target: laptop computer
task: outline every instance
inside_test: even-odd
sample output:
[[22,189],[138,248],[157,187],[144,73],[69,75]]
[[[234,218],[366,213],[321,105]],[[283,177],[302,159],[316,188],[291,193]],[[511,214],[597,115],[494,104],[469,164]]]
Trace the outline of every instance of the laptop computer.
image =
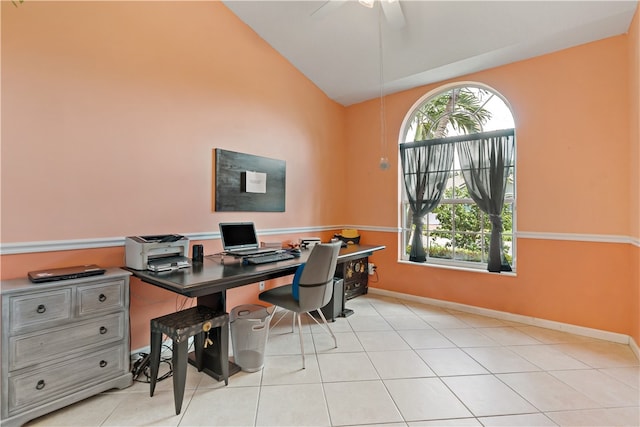
[[247,256],[277,252],[275,248],[260,248],[257,236],[255,230],[254,222],[232,222],[230,223],[219,223],[220,233],[224,252],[231,255],[240,256]]
[[73,279],[78,278],[104,274],[106,270],[94,264],[89,265],[84,265],[59,268],[54,268],[28,272],[28,277],[31,282],[36,283],[40,283],[61,280]]

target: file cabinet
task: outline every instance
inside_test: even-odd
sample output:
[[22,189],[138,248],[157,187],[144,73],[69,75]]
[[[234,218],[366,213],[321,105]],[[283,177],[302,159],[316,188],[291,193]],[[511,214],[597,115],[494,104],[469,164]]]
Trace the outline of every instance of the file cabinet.
[[0,291],[1,295],[2,333],[1,367],[2,377],[1,417],[3,426],[21,425],[32,419],[112,388],[124,388],[132,385],[132,377],[129,371],[129,272],[115,268],[99,276],[36,284],[24,279],[2,281]]

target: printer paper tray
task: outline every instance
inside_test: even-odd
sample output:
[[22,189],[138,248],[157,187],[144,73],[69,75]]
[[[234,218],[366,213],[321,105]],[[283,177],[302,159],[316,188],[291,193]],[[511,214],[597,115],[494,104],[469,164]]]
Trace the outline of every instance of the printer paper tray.
[[188,258],[183,256],[175,256],[169,257],[157,258],[149,261],[147,267],[150,270],[156,272],[173,270],[183,268],[190,267],[191,265]]

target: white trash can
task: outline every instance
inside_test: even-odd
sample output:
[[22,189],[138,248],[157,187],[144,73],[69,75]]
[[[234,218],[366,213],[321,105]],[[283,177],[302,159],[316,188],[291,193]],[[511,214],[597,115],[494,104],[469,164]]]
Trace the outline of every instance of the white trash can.
[[268,334],[271,314],[266,307],[255,304],[239,305],[231,310],[230,317],[230,326],[234,359],[236,364],[245,372],[255,372],[261,370],[264,364],[264,355]]

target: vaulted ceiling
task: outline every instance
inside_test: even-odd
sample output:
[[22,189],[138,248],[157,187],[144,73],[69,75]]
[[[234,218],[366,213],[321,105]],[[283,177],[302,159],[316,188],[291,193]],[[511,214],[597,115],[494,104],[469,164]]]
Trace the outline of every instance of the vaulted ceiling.
[[354,0],[304,1],[248,1],[226,0],[226,6],[329,96],[340,104],[349,105],[380,96],[382,87],[386,94],[537,56],[627,32],[638,4],[637,0],[507,1],[433,1],[401,0],[391,8],[377,0],[371,9]]

